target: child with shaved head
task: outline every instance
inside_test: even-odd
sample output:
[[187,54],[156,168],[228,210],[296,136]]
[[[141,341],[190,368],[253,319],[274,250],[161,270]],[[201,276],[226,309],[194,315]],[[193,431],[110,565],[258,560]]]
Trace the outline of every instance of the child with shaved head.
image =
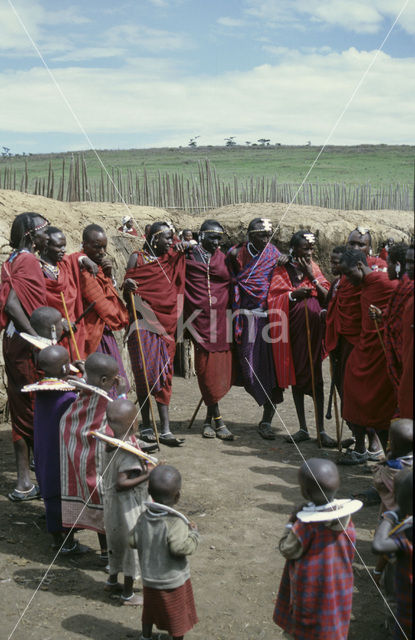
[[110,400],[109,392],[115,384],[119,395],[125,395],[125,381],[120,377],[117,361],[110,356],[100,353],[93,353],[85,360],[85,382],[81,383],[75,379],[71,382],[76,386],[82,385],[79,396],[63,416],[60,422],[60,449],[62,504],[62,520],[64,526],[90,529],[97,532],[100,543],[102,560],[106,561],[108,557],[106,545],[103,509],[102,480],[100,471],[102,467],[103,445],[88,433],[93,430],[107,433],[106,409]]
[[334,499],[340,484],[337,466],[329,460],[313,458],[303,463],[299,471],[299,482],[302,494],[308,503],[292,514],[279,544],[280,551],[287,561],[284,570],[276,602],[273,619],[285,632],[285,637],[300,640],[347,640],[352,605],[353,579],[352,563],[354,555],[355,531],[350,515],[362,505],[359,501]]
[[177,469],[168,465],[160,465],[149,474],[149,492],[154,501],[139,518],[131,537],[131,545],[138,549],[142,576],[144,603],[142,617],[142,635],[140,640],[151,640],[153,624],[160,630],[168,631],[173,640],[182,640],[184,636],[198,622],[194,601],[187,556],[192,554],[198,546],[199,537],[196,525],[192,524],[181,514],[171,508],[180,500],[181,476]]
[[41,350],[37,357],[37,366],[44,376],[36,383],[23,387],[22,392],[35,392],[34,419],[34,456],[36,476],[44,503],[46,512],[46,523],[47,531],[53,536],[53,547],[59,549],[63,543],[61,553],[70,554],[82,551],[83,547],[73,540],[73,535],[65,540],[68,530],[62,526],[61,511],[60,469],[59,450],[59,423],[62,416],[76,398],[75,389],[65,379],[69,372],[69,354],[63,346],[53,345]]
[[372,549],[375,554],[385,554],[396,560],[395,579],[395,597],[397,605],[396,610],[395,638],[412,638],[412,590],[413,574],[412,565],[413,543],[413,470],[407,468],[399,471],[394,480],[394,489],[396,505],[396,509],[385,511],[382,515],[382,519],[375,533]]
[[[104,464],[102,472],[104,483],[104,518],[109,557],[109,576],[105,589],[113,593],[122,591],[121,598],[124,605],[142,605],[142,598],[133,592],[133,581],[139,577],[139,561],[137,551],[129,546],[128,537],[144,507],[144,501],[148,498],[147,483],[149,472],[143,459],[126,450],[107,444],[105,449]],[[139,448],[134,435],[137,430],[137,410],[134,404],[126,399],[118,399],[108,405],[107,410],[108,425],[116,438]],[[118,583],[118,575],[121,571],[124,575],[124,586]]]

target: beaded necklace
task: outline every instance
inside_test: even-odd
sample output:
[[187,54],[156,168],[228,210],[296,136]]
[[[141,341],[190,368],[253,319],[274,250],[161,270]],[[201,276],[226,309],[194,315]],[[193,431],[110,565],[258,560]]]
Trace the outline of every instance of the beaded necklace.
[[57,265],[55,266],[48,263],[41,259],[41,261],[40,259],[42,271],[49,272],[50,276],[51,274],[55,280],[57,280],[59,275],[59,266]]
[[196,249],[197,249],[201,258],[203,262],[207,267],[206,276],[207,274],[207,286],[209,306],[211,309],[212,305],[211,287],[210,278],[210,263],[212,256],[209,252],[204,249],[201,245],[197,245]]

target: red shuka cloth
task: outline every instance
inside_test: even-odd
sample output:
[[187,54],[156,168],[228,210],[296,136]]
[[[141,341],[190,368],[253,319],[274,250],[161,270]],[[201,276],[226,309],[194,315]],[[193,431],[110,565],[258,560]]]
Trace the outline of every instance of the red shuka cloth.
[[195,369],[198,380],[198,383],[204,403],[208,406],[214,405],[222,399],[228,392],[232,385],[233,371],[233,360],[231,351],[212,352],[208,351],[195,344]]
[[[390,281],[387,274],[383,272],[372,272],[364,278],[361,296],[361,312],[362,324],[359,342],[354,348],[348,359],[345,373],[343,397],[343,417],[349,422],[364,427],[370,427],[380,430],[387,429],[394,412],[396,402],[392,384],[387,372],[385,355],[378,336],[374,322],[369,316],[369,306],[373,304],[384,311],[391,295],[397,286],[397,281]],[[383,338],[383,327],[380,327],[380,332]]]
[[[340,334],[351,344],[356,345],[359,341],[361,325],[361,308],[360,304],[361,286],[355,288],[345,276],[341,276],[339,283],[329,303],[326,318],[326,331],[325,342],[327,351],[330,352],[334,350],[338,343]],[[387,265],[385,261],[380,258],[368,256],[367,261],[368,266],[374,271],[387,271]]]
[[[317,292],[311,281],[305,276],[298,287],[293,286],[286,268],[277,266],[273,274],[268,294],[268,310],[270,325],[270,336],[272,340],[273,357],[277,376],[278,386],[284,388],[295,386],[296,382],[294,363],[291,348],[289,326],[289,318],[290,304],[288,294],[297,288],[306,287],[312,288],[312,296],[316,298]],[[317,279],[322,286],[328,290],[330,285],[316,263],[312,262],[313,279]]]
[[[61,292],[63,292],[68,313],[71,322],[73,322],[83,313],[83,307],[80,280],[80,271],[78,261],[72,260],[69,256],[64,256],[63,260],[59,263],[59,274],[57,280],[50,278],[45,275],[46,295],[47,305],[60,311],[63,317],[66,318],[61,296]],[[75,334],[75,338],[81,357],[85,358],[85,332],[84,323],[82,320],[77,326],[77,330]],[[66,348],[69,340],[65,339],[62,343]]]
[[403,418],[413,419],[413,364],[414,346],[413,342],[414,332],[414,299],[413,295],[409,300],[404,310],[402,326],[402,373],[398,393],[398,404],[400,417]]
[[158,323],[164,331],[161,336],[168,344],[173,342],[178,320],[183,308],[183,297],[185,282],[185,255],[171,249],[156,260],[151,262],[146,262],[142,252],[137,252],[137,266],[126,271],[125,279],[130,278],[136,282],[137,286],[136,295],[149,305],[157,318]]
[[402,362],[403,358],[402,345],[402,340],[403,316],[405,307],[409,299],[413,297],[414,289],[414,282],[410,280],[405,273],[391,297],[385,314],[384,321],[385,330],[384,334],[387,364],[388,372],[396,393],[397,393],[402,372]]
[[[193,340],[202,346],[206,351],[215,352],[226,351],[230,349],[231,329],[227,332],[227,311],[229,307],[229,301],[231,277],[225,262],[225,256],[219,248],[213,253],[209,265],[209,284],[208,280],[208,264],[196,261],[192,252],[198,250],[192,248],[186,260],[186,274],[184,312],[185,319],[189,318],[194,311],[199,313],[191,322],[191,326],[196,330],[201,340],[197,340],[192,333]],[[209,285],[213,305],[209,305]]]
[[45,280],[38,260],[35,255],[26,250],[18,252],[13,252],[3,264],[1,271],[0,306],[0,331],[7,326],[9,319],[4,310],[11,288],[14,290],[25,312],[29,318],[35,309],[41,306],[46,306],[46,289]]
[[[96,277],[85,270],[80,271],[80,285],[82,293],[83,307],[85,310],[91,302],[95,302],[95,307],[84,317],[85,337],[85,353],[88,355],[95,352],[102,338],[105,326],[114,331],[124,328],[128,323],[128,313],[124,304],[113,285],[111,277],[105,275],[99,266]],[[70,256],[72,260],[78,261],[79,256],[86,255],[82,253],[77,253]]]

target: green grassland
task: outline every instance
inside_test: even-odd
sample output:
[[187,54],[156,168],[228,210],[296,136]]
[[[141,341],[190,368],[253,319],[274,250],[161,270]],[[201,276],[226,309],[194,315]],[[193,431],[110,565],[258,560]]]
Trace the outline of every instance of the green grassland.
[[[198,163],[208,160],[222,181],[231,182],[234,176],[241,180],[253,177],[277,177],[278,183],[301,183],[312,165],[312,170],[307,178],[308,182],[324,184],[331,183],[344,183],[348,185],[357,185],[369,182],[374,187],[397,184],[413,185],[415,146],[360,145],[356,146],[327,146],[316,161],[321,148],[312,146],[273,146],[197,147],[114,150],[98,150],[97,154],[108,171],[115,169],[130,170],[141,175],[145,170],[150,178],[158,172],[188,176],[198,174]],[[35,178],[47,178],[50,160],[57,179],[61,174],[62,160],[65,159],[67,175],[69,162],[75,153],[70,153],[21,156],[0,159],[0,182],[5,167],[16,169],[17,189],[25,169],[25,161],[28,165],[29,189]],[[101,166],[94,151],[81,152],[86,161],[89,180],[97,179],[101,172]]]

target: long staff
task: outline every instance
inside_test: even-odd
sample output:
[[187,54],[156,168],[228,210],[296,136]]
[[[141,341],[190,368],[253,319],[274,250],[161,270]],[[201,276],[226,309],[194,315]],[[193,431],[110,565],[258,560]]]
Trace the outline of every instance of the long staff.
[[310,365],[311,372],[312,392],[314,408],[316,427],[318,447],[320,448],[322,447],[320,431],[320,427],[318,418],[318,414],[316,396],[315,386],[314,367],[312,354],[311,339],[307,299],[304,299],[305,316],[307,337],[308,349]]
[[386,358],[386,350],[380,329],[378,323],[377,319],[374,319],[374,321],[376,329],[381,346]]
[[341,425],[340,427],[339,411],[337,399],[337,395],[334,375],[333,364],[331,357],[329,357],[330,366],[331,384],[331,391],[332,397],[334,401],[334,411],[335,415],[336,429],[337,442],[339,453],[342,449]]
[[77,360],[81,360],[81,358],[77,344],[75,338],[68,312],[65,299],[64,294],[63,292],[60,292],[60,294],[64,310],[65,315],[68,325],[70,337],[74,347]]
[[131,290],[130,296],[133,314],[138,340],[144,375],[147,394],[153,426],[153,428],[156,438],[157,444],[160,450],[159,434],[157,428],[151,400],[151,396],[150,391],[147,374],[146,364],[145,362],[140,333],[137,315],[136,311],[134,295]]
[[191,429],[194,422],[201,406],[203,401],[203,397],[201,397],[192,416],[188,426],[188,429]]

